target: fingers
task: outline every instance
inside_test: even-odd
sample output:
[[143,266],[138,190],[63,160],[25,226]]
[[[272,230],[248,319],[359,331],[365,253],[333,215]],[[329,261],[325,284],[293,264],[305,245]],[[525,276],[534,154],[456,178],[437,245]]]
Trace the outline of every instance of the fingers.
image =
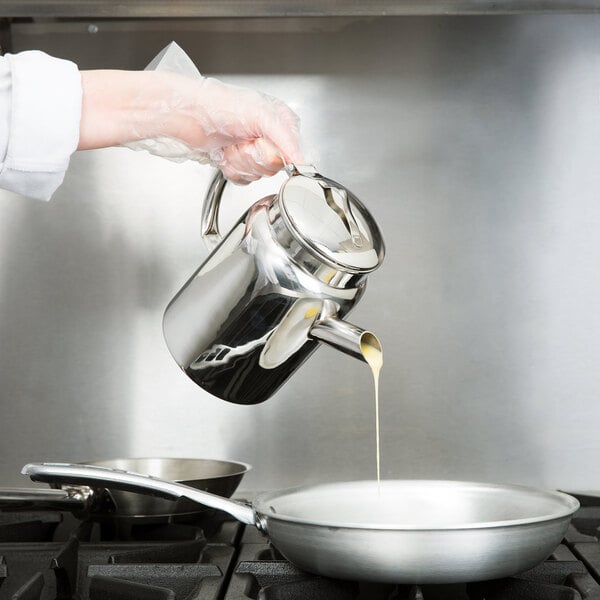
[[250,128],[254,136],[258,139],[262,138],[268,140],[279,152],[286,163],[304,164],[304,159],[300,143],[300,119],[285,103],[271,96],[257,92],[255,98],[255,103],[251,113],[253,120]]
[[280,102],[276,109],[274,118],[270,121],[263,122],[263,129],[261,137],[267,138],[279,149],[284,158],[286,163],[305,164],[304,157],[300,145],[300,122],[299,117],[284,104]]
[[226,147],[223,151],[221,157],[217,164],[223,172],[226,178],[235,183],[246,184],[263,177],[270,177],[277,173],[284,165],[283,161],[278,150],[269,142],[263,139],[258,139],[253,141],[245,142]]
[[221,95],[222,102],[219,107],[219,124],[222,129],[226,130],[234,141],[254,141],[259,139],[268,140],[278,151],[286,163],[305,164],[300,142],[300,119],[286,103],[272,96],[254,90],[236,87],[214,81],[213,84]]

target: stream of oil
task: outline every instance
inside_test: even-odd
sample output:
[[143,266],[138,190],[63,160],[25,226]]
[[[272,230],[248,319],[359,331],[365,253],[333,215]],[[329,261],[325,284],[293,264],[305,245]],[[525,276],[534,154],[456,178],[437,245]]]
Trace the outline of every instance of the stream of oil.
[[378,338],[374,334],[368,333],[364,333],[361,342],[361,351],[364,358],[372,372],[374,384],[375,398],[375,418],[376,440],[376,462],[377,490],[379,495],[381,490],[381,464],[380,441],[380,425],[379,402],[379,381],[380,373],[383,363],[383,357],[381,344]]

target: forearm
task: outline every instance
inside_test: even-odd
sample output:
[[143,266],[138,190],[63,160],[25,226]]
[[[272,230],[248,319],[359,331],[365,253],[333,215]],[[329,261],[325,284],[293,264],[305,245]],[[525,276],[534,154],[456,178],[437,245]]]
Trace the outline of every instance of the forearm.
[[203,127],[206,114],[204,81],[197,82],[175,74],[143,71],[95,70],[81,72],[83,95],[79,150],[109,147],[143,139],[159,137],[172,137],[183,141],[193,147],[203,147],[207,141]]
[[[156,87],[152,80],[156,78],[151,73],[109,70],[81,71],[82,87],[82,109],[78,150],[85,150],[119,145],[132,140],[132,131],[137,130],[136,122],[144,111],[143,103],[149,103]],[[140,94],[140,89],[145,90],[144,95]]]

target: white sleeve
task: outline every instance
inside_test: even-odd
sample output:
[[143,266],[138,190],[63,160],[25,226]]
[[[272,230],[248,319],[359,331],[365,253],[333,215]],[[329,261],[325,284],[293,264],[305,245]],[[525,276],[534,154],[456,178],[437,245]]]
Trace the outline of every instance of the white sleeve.
[[35,199],[48,200],[62,182],[72,154],[78,146],[82,99],[81,77],[77,67],[73,62],[51,57],[41,51],[29,51],[0,57],[0,187]]

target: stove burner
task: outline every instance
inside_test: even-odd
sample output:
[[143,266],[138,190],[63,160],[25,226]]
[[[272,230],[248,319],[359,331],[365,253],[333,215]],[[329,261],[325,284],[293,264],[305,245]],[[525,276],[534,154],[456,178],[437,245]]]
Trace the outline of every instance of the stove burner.
[[0,600],[130,600],[322,600],[600,600],[600,498],[580,497],[582,507],[575,517],[563,543],[547,561],[515,577],[479,583],[412,586],[337,581],[303,572],[284,559],[255,528],[246,528],[226,515],[215,511],[190,514],[154,521],[122,518],[97,522],[79,521],[70,514],[54,512],[0,513]]

